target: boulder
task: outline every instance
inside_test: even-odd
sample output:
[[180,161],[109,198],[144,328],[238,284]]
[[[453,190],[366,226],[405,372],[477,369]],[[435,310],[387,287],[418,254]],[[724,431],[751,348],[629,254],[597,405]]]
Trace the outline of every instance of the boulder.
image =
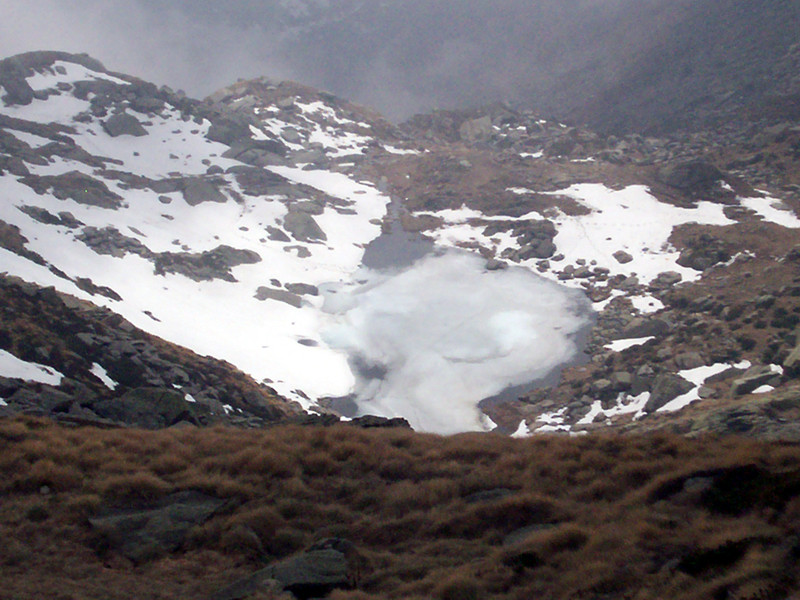
[[182,544],[191,528],[204,522],[225,505],[227,501],[195,491],[183,491],[165,497],[157,502],[117,508],[106,508],[89,518],[89,523],[99,538],[100,547],[116,550],[135,562],[139,562],[160,556],[178,549]]
[[731,391],[734,396],[748,394],[761,386],[776,382],[773,380],[781,378],[778,374],[772,371],[771,367],[764,365],[756,365],[747,370],[743,376],[734,380],[732,386]]
[[243,138],[248,139],[252,136],[247,124],[228,119],[215,119],[212,123],[206,136],[210,141],[217,142],[230,146],[234,142]]
[[301,296],[286,290],[275,289],[262,286],[258,288],[254,297],[259,301],[270,300],[274,300],[286,303],[296,308],[300,308],[303,302]]
[[110,117],[101,124],[105,132],[112,137],[118,137],[124,135],[129,135],[137,137],[148,135],[147,131],[135,117],[126,113],[120,113]]
[[787,375],[791,377],[797,377],[800,373],[800,343],[798,343],[792,350],[784,361],[782,365]]
[[335,589],[353,589],[358,582],[361,561],[353,543],[336,537],[316,543],[300,554],[275,563],[211,595],[210,600],[241,600],[262,591],[277,588],[290,592],[299,599],[320,598],[325,596]]
[[682,370],[689,369],[693,369],[699,367],[704,366],[705,362],[702,357],[698,352],[688,352],[677,355],[674,360],[677,367]]
[[727,261],[732,257],[723,241],[710,235],[704,233],[687,241],[687,247],[682,250],[677,262],[679,265],[701,271],[703,271],[718,263]]
[[659,274],[651,283],[651,287],[658,289],[662,289],[670,287],[678,283],[682,280],[682,276],[680,273],[673,271],[667,271]]
[[373,415],[364,415],[366,416],[357,417],[348,422],[351,425],[366,429],[373,428],[391,428],[412,429],[409,423],[405,418],[399,417],[390,418]]
[[60,175],[48,176],[32,176],[24,177],[20,180],[40,194],[44,194],[50,189],[55,197],[61,200],[71,199],[80,204],[109,209],[119,208],[122,203],[122,197],[109,189],[104,182],[78,171],[71,171]]
[[723,174],[717,167],[703,160],[692,160],[662,167],[657,174],[657,178],[663,183],[672,187],[694,195],[704,195],[717,186],[718,182],[724,178]]
[[646,412],[651,413],[656,411],[674,399],[692,390],[695,386],[690,382],[676,374],[670,373],[665,373],[658,376],[654,381],[650,397],[645,407]]
[[479,118],[466,121],[459,126],[459,135],[462,141],[469,142],[485,141],[491,138],[493,131],[491,118],[487,115]]
[[216,185],[209,180],[201,178],[188,178],[182,190],[183,197],[189,206],[195,206],[204,202],[210,202],[225,203],[228,198],[220,191]]
[[612,256],[617,262],[621,264],[625,264],[629,263],[633,261],[632,255],[625,251],[620,250],[615,252]]
[[287,127],[287,128],[282,129],[280,135],[282,139],[291,144],[302,144],[303,140],[300,134],[296,129]]
[[33,90],[27,82],[25,78],[21,76],[14,76],[4,75],[0,81],[0,83],[5,91],[5,95],[2,99],[9,105],[30,105],[34,98],[34,94]]
[[624,339],[639,338],[662,335],[670,331],[671,327],[670,323],[663,319],[655,318],[633,318],[630,322],[623,330],[617,339]]
[[310,284],[300,283],[287,283],[285,286],[288,291],[294,294],[301,295],[319,296],[319,291],[318,287]]
[[298,211],[293,211],[288,213],[284,219],[284,227],[297,241],[327,240],[327,236],[319,226],[311,215],[307,213]]
[[200,404],[187,402],[183,393],[170,388],[142,387],[131,390],[116,398],[102,400],[91,405],[91,409],[100,416],[109,419],[129,425],[149,429],[156,429],[168,427],[181,421],[187,421],[198,425],[200,413],[204,412]]
[[232,282],[237,281],[231,272],[231,268],[243,264],[256,264],[262,260],[259,254],[252,250],[238,249],[223,244],[213,249],[200,253],[178,253],[164,252],[155,256],[155,274],[160,275],[167,273],[178,273],[197,281],[204,281],[219,279]]

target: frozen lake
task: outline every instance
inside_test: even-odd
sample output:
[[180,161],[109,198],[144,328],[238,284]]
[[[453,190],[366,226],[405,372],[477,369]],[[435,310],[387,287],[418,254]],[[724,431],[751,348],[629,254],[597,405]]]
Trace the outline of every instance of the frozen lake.
[[579,355],[578,332],[589,323],[590,307],[582,293],[553,283],[521,267],[487,272],[483,258],[466,252],[450,251],[424,256],[403,269],[362,270],[354,283],[326,288],[323,309],[330,317],[330,325],[322,332],[324,341],[333,348],[346,352],[357,382],[350,399],[356,406],[354,413],[405,417],[416,430],[447,434],[463,431],[491,429],[492,425],[478,408],[479,401],[496,395],[507,388],[541,379]]

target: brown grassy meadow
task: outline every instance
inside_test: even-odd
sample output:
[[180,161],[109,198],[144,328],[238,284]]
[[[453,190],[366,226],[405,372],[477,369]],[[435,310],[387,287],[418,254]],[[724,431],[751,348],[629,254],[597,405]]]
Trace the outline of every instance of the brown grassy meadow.
[[[731,438],[688,439],[658,434],[640,437],[587,436],[574,438],[542,436],[520,441],[486,433],[439,437],[398,430],[364,430],[342,425],[328,428],[286,426],[256,431],[218,428],[152,431],[63,428],[45,420],[21,419],[0,421],[0,597],[5,600],[152,599],[200,598],[274,560],[291,555],[323,537],[345,537],[357,545],[365,563],[358,589],[334,591],[332,599],[407,598],[445,600],[559,598],[655,598],[772,599],[796,597],[800,537],[800,446]],[[156,499],[172,491],[197,489],[236,501],[230,509],[194,529],[181,550],[137,565],[112,552],[98,552],[86,518],[100,507]]]

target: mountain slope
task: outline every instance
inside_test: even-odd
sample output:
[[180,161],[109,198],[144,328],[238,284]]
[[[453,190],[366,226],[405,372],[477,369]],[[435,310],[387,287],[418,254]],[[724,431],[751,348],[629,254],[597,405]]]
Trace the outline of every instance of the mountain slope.
[[[39,52],[0,62],[4,103],[0,110],[2,271],[113,311],[133,327],[206,356],[229,362],[258,382],[238,389],[167,369],[142,368],[116,393],[102,379],[124,383],[103,348],[128,335],[97,330],[102,340],[85,349],[70,330],[66,346],[84,355],[78,362],[48,355],[47,344],[23,344],[25,316],[3,339],[6,402],[21,386],[19,372],[38,374],[31,385],[53,387],[53,369],[112,398],[122,398],[138,376],[143,384],[182,392],[220,416],[265,419],[252,407],[281,405],[275,394],[315,412],[407,418],[417,429],[446,433],[497,428],[502,432],[573,431],[606,427],[726,430],[737,408],[751,405],[754,435],[795,437],[787,417],[796,369],[794,274],[798,198],[791,184],[796,132],[790,124],[758,139],[697,135],[673,138],[607,137],[497,105],[474,111],[442,111],[417,117],[397,129],[369,110],[299,84],[262,79],[239,82],[200,102],[105,69],[90,58]],[[285,403],[267,421],[298,411]],[[22,295],[26,288],[11,280],[6,288]],[[745,151],[760,156],[737,162]]]

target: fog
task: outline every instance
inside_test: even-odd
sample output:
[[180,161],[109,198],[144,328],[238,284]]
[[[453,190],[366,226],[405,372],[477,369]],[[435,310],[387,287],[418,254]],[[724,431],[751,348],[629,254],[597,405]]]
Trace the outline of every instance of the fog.
[[0,54],[4,56],[40,49],[87,52],[113,70],[125,72],[202,97],[238,79],[265,75],[278,79],[294,79],[374,107],[394,120],[435,108],[467,107],[493,101],[522,102],[555,107],[572,93],[564,82],[578,76],[587,95],[606,78],[613,77],[622,56],[644,36],[654,36],[684,0],[464,0],[452,3],[438,0],[233,0],[223,3],[205,0],[0,0]]
[[328,344],[347,353],[358,377],[354,393],[359,413],[406,417],[416,430],[443,433],[484,429],[488,426],[477,407],[478,403],[508,387],[540,379],[578,354],[574,335],[588,323],[586,300],[582,294],[546,280],[521,267],[495,272],[485,271],[485,260],[469,253],[453,252],[422,258],[404,271],[392,273],[364,270],[360,285],[326,291],[324,310],[331,314],[332,323],[322,334]]

